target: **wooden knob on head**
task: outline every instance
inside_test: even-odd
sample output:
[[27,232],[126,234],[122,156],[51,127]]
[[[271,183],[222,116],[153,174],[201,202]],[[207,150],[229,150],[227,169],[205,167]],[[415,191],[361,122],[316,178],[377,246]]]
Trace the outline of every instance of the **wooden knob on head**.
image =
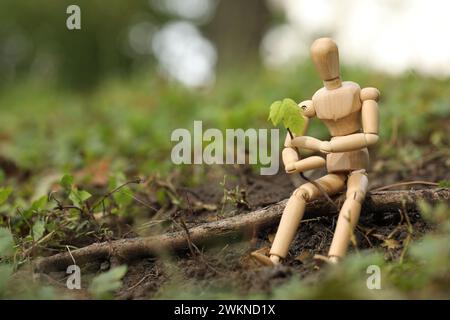
[[312,43],[310,50],[312,59],[318,72],[320,76],[323,81],[327,81],[331,80],[338,79],[340,75],[339,68],[339,57],[338,48],[335,42],[330,38],[319,38]]

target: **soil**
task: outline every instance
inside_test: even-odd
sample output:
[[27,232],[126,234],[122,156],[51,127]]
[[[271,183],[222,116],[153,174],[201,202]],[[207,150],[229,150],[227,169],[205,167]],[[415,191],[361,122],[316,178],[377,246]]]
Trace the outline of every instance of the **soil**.
[[[120,299],[145,299],[157,297],[171,289],[171,283],[177,282],[176,290],[182,292],[183,284],[187,285],[194,283],[206,289],[229,288],[242,294],[260,294],[268,291],[284,282],[294,273],[304,277],[320,275],[320,268],[313,258],[313,254],[326,254],[332,238],[337,216],[314,218],[303,221],[287,257],[282,266],[274,268],[260,267],[249,257],[249,253],[258,248],[269,247],[277,225],[252,235],[244,235],[242,241],[234,243],[223,243],[208,249],[200,248],[196,251],[156,258],[149,258],[129,262],[127,275],[123,278],[123,286],[116,295]],[[233,167],[209,168],[213,172],[208,172],[208,184],[189,188],[176,187],[177,193],[184,194],[192,208],[170,212],[172,216],[183,216],[188,226],[190,226],[263,207],[289,197],[300,181],[282,172],[275,176],[260,176],[247,166]],[[382,215],[376,215],[370,212],[363,212],[355,234],[357,247],[351,246],[350,251],[361,250],[372,248],[383,248],[386,260],[396,259],[402,252],[404,241],[408,235],[406,219],[402,212],[387,212]],[[383,169],[390,165],[378,159],[373,165],[374,170],[369,174],[370,187],[374,188],[406,180],[425,180],[429,181],[450,180],[449,160],[444,154],[438,154],[414,166],[392,171]],[[413,231],[412,238],[417,239],[434,228],[425,222],[417,212],[407,212]],[[115,264],[113,260],[89,266],[89,270],[94,275],[106,270]],[[65,273],[56,273],[49,275],[56,281],[64,283]],[[224,172],[228,178],[225,182],[225,192],[222,184]],[[325,172],[316,172],[311,178],[320,177]],[[404,188],[425,188],[430,187],[417,185]],[[228,200],[223,204],[224,194],[228,195]],[[427,154],[435,154],[437,150],[430,150]],[[79,294],[83,296],[83,290]]]

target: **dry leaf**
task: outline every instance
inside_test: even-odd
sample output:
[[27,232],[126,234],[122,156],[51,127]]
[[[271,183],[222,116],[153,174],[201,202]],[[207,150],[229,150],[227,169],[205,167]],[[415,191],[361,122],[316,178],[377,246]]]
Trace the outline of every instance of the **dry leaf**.
[[384,247],[385,247],[390,250],[397,249],[401,247],[400,243],[397,240],[393,239],[385,239],[382,245]]

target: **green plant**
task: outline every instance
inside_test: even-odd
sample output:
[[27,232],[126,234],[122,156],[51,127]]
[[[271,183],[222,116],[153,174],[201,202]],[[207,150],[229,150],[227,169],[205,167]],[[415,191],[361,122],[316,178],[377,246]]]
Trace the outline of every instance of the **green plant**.
[[99,275],[93,279],[89,287],[89,291],[94,299],[109,299],[113,297],[113,293],[122,286],[121,280],[127,271],[127,265],[116,267],[106,272]]
[[293,133],[300,136],[303,132],[305,127],[305,121],[302,115],[302,109],[291,99],[287,98],[280,101],[275,101],[270,107],[270,113],[268,119],[272,121],[273,125],[276,126],[282,122],[286,129]]

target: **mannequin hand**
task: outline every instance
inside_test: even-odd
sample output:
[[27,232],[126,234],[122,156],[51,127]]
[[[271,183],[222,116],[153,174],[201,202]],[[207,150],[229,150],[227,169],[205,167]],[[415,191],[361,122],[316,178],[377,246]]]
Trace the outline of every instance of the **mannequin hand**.
[[285,165],[285,169],[286,173],[292,173],[296,171],[295,162],[290,162],[292,163],[289,163]]
[[319,151],[323,153],[327,154],[332,152],[331,145],[332,144],[328,141],[322,141],[319,146]]
[[316,156],[312,156],[295,162],[291,162],[285,165],[285,169],[287,173],[302,172],[322,167],[326,165],[326,160],[322,157]]

